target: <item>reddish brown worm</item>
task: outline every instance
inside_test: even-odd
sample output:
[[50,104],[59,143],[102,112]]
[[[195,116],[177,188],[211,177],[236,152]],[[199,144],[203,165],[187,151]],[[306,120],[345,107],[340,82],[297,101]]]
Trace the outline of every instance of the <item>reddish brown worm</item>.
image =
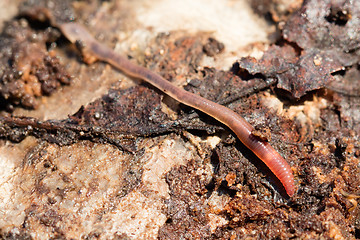
[[266,141],[260,139],[252,134],[254,128],[243,118],[233,111],[226,107],[187,91],[174,85],[157,74],[143,67],[137,65],[131,62],[126,58],[116,53],[110,48],[98,42],[82,25],[73,22],[64,24],[59,27],[62,32],[70,41],[74,43],[78,41],[83,48],[83,52],[97,59],[108,63],[130,76],[144,80],[178,101],[201,111],[211,116],[227,126],[234,132],[244,145],[248,147],[258,158],[262,160],[281,182],[289,196],[293,195],[295,191],[294,179],[292,171],[289,165],[281,155]]

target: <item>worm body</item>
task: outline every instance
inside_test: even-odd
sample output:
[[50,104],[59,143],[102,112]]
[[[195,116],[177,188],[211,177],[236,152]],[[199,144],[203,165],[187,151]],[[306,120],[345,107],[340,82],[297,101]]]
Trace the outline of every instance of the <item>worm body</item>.
[[102,44],[92,37],[90,33],[82,26],[76,23],[67,23],[59,26],[60,30],[73,43],[79,41],[84,48],[83,51],[99,60],[107,62],[130,76],[142,79],[147,82],[156,87],[171,97],[184,104],[199,110],[211,116],[227,126],[233,131],[242,142],[246,146],[251,150],[261,159],[282,183],[288,195],[291,196],[295,193],[294,179],[292,171],[289,165],[269,143],[261,140],[251,134],[253,128],[246,120],[236,113],[228,108],[192,93],[186,91],[174,85],[157,74],[145,68],[132,63],[127,59],[117,54],[113,50]]

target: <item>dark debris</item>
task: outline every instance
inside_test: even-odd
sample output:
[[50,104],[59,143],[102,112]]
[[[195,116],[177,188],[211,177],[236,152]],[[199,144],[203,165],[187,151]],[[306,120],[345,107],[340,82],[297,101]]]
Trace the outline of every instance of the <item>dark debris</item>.
[[212,57],[220,53],[224,50],[224,44],[220,42],[213,38],[209,38],[207,41],[207,43],[203,46],[203,50],[206,55]]
[[165,224],[159,229],[159,239],[202,239],[210,237],[210,228],[208,224],[208,220],[206,216],[208,209],[207,205],[205,203],[206,199],[207,187],[210,183],[210,179],[197,174],[197,172],[205,167],[203,163],[199,162],[191,161],[187,165],[178,167],[171,170],[166,176],[166,180],[169,186],[170,192],[170,199],[166,201],[167,206],[167,210],[166,210],[168,218]]
[[[296,43],[300,48],[304,49],[315,48],[323,50],[329,50],[331,49],[341,56],[345,58],[344,61],[353,62],[350,60],[359,57],[360,33],[359,25],[360,21],[360,1],[334,0],[308,0],[297,13],[296,13],[287,21],[283,31],[283,37],[288,41],[292,43]],[[331,62],[331,58],[326,60]]]
[[[274,208],[274,206],[268,202],[258,200],[250,195],[244,194],[240,194],[232,199],[227,205],[223,213],[230,219],[229,225],[223,228],[218,228],[213,236],[213,240],[221,237],[239,239],[253,238],[258,239],[285,239],[289,238],[293,235],[285,230],[289,224],[285,208]],[[246,230],[242,232],[239,226],[246,226]],[[261,227],[262,231],[258,231]]]
[[285,90],[291,93],[292,97],[299,99],[308,92],[326,87],[330,82],[334,81],[334,74],[356,64],[360,61],[360,32],[359,28],[360,10],[360,6],[358,1],[327,0],[328,1],[313,0],[306,1],[300,10],[292,15],[286,23],[283,30],[282,35],[285,41],[279,45],[272,45],[260,60],[249,57],[243,58],[239,61],[240,68],[245,70],[252,74],[261,74],[268,78],[274,78],[278,79],[277,87]]
[[47,49],[48,45],[59,37],[60,33],[56,30],[50,27],[44,30],[33,30],[25,19],[9,21],[4,27],[4,30],[0,36],[0,95],[6,107],[11,110],[13,105],[20,105],[27,108],[36,108],[39,104],[36,98],[44,95],[48,95],[52,93],[63,84],[70,84],[70,76],[66,71],[55,54]]
[[217,70],[213,68],[208,68],[206,67],[199,72],[202,80],[195,78],[190,81],[186,87],[185,85],[185,90],[195,93],[203,97],[223,105],[228,105],[239,100],[240,99],[251,95],[269,87],[275,83],[272,81],[265,81],[262,79],[257,77],[245,80],[233,73],[228,71]]
[[176,33],[161,33],[150,43],[152,55],[145,55],[145,59],[143,59],[146,67],[162,75],[166,79],[172,82],[176,79],[187,78],[196,75],[198,67],[203,56],[204,56],[203,47],[205,43],[205,39],[206,35],[200,33],[195,35],[176,37]]
[[291,45],[286,45],[281,47],[274,45],[264,54],[261,60],[257,61],[253,58],[248,57],[241,59],[239,63],[240,67],[246,69],[252,74],[260,73],[264,75],[268,78],[274,78],[278,79],[277,87],[286,90],[291,93],[293,97],[298,98],[302,97],[307,92],[321,88],[327,85],[334,78],[331,74],[342,69],[343,67],[342,59],[336,55],[333,50],[323,51],[317,49],[303,50],[301,55],[297,56],[295,49]]
[[[56,143],[60,145],[67,145],[78,141],[81,139],[86,139],[98,142],[109,142],[131,152],[135,151],[135,136],[147,136],[153,134],[160,134],[166,132],[175,131],[171,126],[177,126],[173,122],[166,125],[166,115],[161,111],[160,100],[160,96],[150,89],[143,87],[136,87],[126,90],[110,90],[108,94],[85,107],[81,109],[67,120],[52,120],[43,122],[32,118],[25,118],[11,117],[0,119],[2,123],[0,130],[0,136],[16,142],[23,140],[26,136],[31,135],[39,137],[50,142]],[[144,101],[150,104],[145,106]]]
[[121,132],[125,134],[139,135],[143,136],[161,132],[162,126],[167,126],[166,122],[170,120],[165,113],[161,111],[161,96],[151,89],[140,86],[122,90],[111,90],[101,98],[89,104],[71,117],[74,123],[81,125],[98,126],[114,132]]

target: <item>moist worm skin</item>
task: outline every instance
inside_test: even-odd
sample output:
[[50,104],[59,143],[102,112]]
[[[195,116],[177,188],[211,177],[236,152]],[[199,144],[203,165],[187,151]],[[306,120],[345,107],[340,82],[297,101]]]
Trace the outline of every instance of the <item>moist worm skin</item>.
[[291,196],[295,193],[294,179],[292,171],[289,165],[285,160],[268,142],[259,139],[250,133],[255,129],[242,117],[228,108],[192,93],[186,91],[174,85],[157,74],[145,68],[132,63],[128,59],[117,54],[111,49],[97,41],[82,25],[75,23],[68,23],[58,26],[63,33],[72,43],[79,42],[83,47],[83,53],[89,54],[99,60],[107,62],[130,76],[141,79],[156,87],[171,97],[184,104],[199,110],[211,116],[227,126],[234,132],[244,145],[254,152],[255,155],[261,159],[282,183],[288,195]]

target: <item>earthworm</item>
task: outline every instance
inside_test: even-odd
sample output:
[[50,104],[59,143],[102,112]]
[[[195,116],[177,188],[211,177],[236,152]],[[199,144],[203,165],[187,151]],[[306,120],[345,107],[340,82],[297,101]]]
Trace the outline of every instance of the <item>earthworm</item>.
[[80,43],[84,55],[88,58],[89,62],[93,62],[99,60],[106,62],[117,68],[129,76],[141,79],[149,83],[171,97],[184,104],[199,110],[211,116],[227,126],[234,132],[244,145],[250,149],[258,158],[264,162],[280,181],[283,185],[287,193],[291,197],[295,192],[294,177],[291,169],[289,165],[281,155],[266,141],[260,139],[252,134],[254,128],[243,118],[235,112],[224,106],[211,101],[200,96],[189,92],[172,84],[159,75],[146,68],[137,65],[133,63],[126,58],[116,53],[110,48],[98,42],[82,25],[73,22],[60,25],[59,28],[68,40],[73,43]]

